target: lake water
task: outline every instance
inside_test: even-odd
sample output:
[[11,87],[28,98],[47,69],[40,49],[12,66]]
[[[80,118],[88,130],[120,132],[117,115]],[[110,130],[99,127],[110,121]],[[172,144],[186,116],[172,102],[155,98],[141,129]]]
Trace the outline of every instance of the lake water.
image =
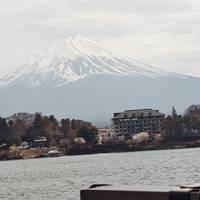
[[125,184],[136,184],[170,185],[189,184],[191,183],[200,182],[200,148],[194,149],[168,150],[125,153],[117,153],[79,156],[69,156],[54,158],[10,161],[4,161],[0,162],[0,199],[35,200],[65,200],[79,200],[79,189],[87,188],[92,184],[98,183]]

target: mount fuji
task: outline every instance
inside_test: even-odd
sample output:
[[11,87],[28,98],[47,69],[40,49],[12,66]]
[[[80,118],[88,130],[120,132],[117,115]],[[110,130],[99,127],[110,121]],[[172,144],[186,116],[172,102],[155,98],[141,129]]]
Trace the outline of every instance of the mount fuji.
[[33,112],[40,111],[46,114],[54,114],[59,117],[75,117],[93,121],[94,122],[103,122],[108,120],[112,117],[112,113],[127,109],[150,107],[161,109],[164,112],[168,112],[174,105],[178,110],[183,111],[188,105],[200,102],[200,93],[198,92],[200,83],[200,78],[193,77],[170,72],[144,64],[106,49],[94,41],[81,36],[74,36],[61,39],[52,44],[50,47],[44,50],[38,55],[30,59],[23,64],[8,72],[0,74],[0,114],[7,115],[20,111]]

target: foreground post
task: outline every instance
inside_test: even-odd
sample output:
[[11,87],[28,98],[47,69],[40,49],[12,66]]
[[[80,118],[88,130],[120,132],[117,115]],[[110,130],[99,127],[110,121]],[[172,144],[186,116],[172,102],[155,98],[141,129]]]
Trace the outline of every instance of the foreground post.
[[101,184],[103,185],[94,185],[89,188],[90,189],[81,190],[80,194],[81,196],[81,200],[200,200],[200,187],[198,186],[194,186],[172,187],[165,187],[143,186],[138,185],[128,186],[117,186],[107,185]]

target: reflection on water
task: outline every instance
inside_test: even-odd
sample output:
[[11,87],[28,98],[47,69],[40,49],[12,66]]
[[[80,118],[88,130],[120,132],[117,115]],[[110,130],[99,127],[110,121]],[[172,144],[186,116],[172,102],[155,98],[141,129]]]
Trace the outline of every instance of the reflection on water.
[[38,200],[42,199],[55,200],[78,200],[80,189],[86,188],[92,184],[97,183],[128,184],[139,184],[172,185],[187,184],[199,182],[200,176],[200,148],[196,149],[170,150],[124,153],[119,153],[77,156],[68,156],[64,157],[13,161],[4,161],[0,162],[0,199],[20,199]]

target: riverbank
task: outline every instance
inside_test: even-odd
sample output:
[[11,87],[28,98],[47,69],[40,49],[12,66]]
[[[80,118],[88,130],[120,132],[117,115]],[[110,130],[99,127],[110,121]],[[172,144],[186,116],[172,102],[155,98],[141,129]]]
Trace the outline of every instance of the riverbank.
[[[162,141],[158,143],[133,144],[122,143],[112,144],[90,145],[77,145],[69,147],[63,148],[56,148],[59,150],[60,156],[74,155],[95,154],[103,153],[124,152],[144,151],[151,150],[177,149],[190,148],[200,147],[200,139],[196,140],[188,141],[170,141],[166,142]],[[6,150],[0,151],[0,160],[8,160],[25,159],[44,158],[48,157],[48,152],[53,148],[33,148],[31,149],[18,149],[13,151],[9,150]]]

